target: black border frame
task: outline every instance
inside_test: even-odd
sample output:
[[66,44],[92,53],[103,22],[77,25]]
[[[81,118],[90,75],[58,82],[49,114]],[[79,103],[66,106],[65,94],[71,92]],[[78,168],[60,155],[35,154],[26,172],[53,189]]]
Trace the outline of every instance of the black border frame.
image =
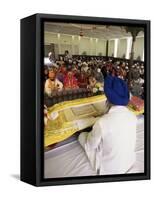
[[[21,169],[20,167],[21,180],[36,186],[46,186],[57,185],[76,184],[95,183],[106,182],[140,180],[150,179],[150,20],[144,20],[120,19],[80,16],[56,15],[48,14],[37,14],[21,19],[21,147]],[[41,75],[43,71],[42,72],[44,49],[44,22],[48,21],[53,22],[67,22],[91,24],[91,23],[98,24],[136,26],[140,26],[144,27],[145,33],[144,41],[145,55],[145,84],[145,121],[144,148],[145,162],[144,160],[145,168],[145,172],[143,173],[129,174],[115,175],[93,176],[79,177],[57,178],[43,179],[44,169],[44,144],[43,146],[44,139],[43,134],[44,126],[42,117],[43,115],[43,103],[44,99],[43,94],[43,79]]]

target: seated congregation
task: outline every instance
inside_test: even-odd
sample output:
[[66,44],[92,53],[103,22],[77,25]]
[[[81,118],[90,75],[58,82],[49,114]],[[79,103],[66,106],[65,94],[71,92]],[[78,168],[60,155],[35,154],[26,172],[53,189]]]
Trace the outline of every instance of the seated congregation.
[[[132,95],[144,99],[144,62],[136,62],[130,67],[127,61],[118,60],[113,58],[99,57],[89,57],[81,56],[69,58],[66,61],[65,57],[59,56],[59,59],[53,61],[49,64],[44,66],[44,84],[45,102],[47,106],[51,106],[55,103],[66,100],[70,100],[76,98],[88,97],[89,96],[101,94],[104,92],[104,78],[109,74],[120,78],[126,82],[129,86],[130,91]],[[54,97],[57,97],[57,102],[56,99],[53,101]],[[50,60],[50,53],[49,58]]]

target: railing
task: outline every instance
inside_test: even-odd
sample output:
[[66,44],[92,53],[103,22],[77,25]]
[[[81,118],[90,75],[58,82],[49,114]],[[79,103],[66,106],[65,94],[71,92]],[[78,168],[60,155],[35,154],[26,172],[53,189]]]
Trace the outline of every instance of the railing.
[[50,96],[46,94],[44,96],[44,104],[48,107],[49,107],[57,103],[58,103],[70,100],[78,99],[83,98],[94,96],[94,94],[90,89],[84,88],[77,88],[79,89],[74,89],[58,91],[53,91],[51,95]]

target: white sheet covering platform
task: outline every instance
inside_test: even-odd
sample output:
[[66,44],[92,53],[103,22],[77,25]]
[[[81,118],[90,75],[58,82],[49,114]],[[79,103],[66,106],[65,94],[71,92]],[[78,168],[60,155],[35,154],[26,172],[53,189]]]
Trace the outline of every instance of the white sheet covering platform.
[[[91,166],[87,157],[84,151],[78,141],[77,140],[67,144],[66,144],[55,149],[45,152],[45,159],[44,174],[44,178],[51,178],[66,177],[85,176],[89,176],[96,175],[96,172],[92,170]],[[137,134],[136,149],[136,161],[134,165],[129,171],[128,173],[143,173],[144,171],[144,117],[145,116],[142,115],[138,116]]]

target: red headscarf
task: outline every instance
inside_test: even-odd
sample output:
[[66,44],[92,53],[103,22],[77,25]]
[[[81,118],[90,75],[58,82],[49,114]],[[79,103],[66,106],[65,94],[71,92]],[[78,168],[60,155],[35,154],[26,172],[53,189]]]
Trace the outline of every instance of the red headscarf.
[[65,77],[64,80],[64,87],[68,89],[68,88],[72,89],[70,88],[74,89],[72,88],[78,88],[78,84],[77,79],[76,79],[71,71],[69,71]]

